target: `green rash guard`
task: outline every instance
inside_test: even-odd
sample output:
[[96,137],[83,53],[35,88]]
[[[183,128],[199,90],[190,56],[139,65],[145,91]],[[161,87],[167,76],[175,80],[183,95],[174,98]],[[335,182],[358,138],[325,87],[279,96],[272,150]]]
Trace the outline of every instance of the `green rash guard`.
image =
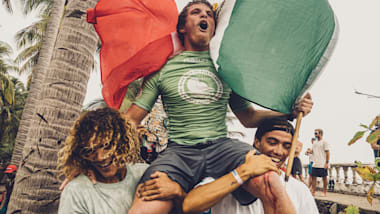
[[160,71],[156,73],[144,82],[142,93],[134,104],[150,112],[158,96],[161,95],[163,101],[164,107],[169,119],[168,134],[169,140],[176,143],[184,145],[191,145],[199,143],[203,143],[209,140],[213,140],[227,136],[227,129],[225,120],[228,102],[232,110],[236,112],[247,109],[250,105],[250,103],[233,94],[227,84],[222,81],[217,74],[208,51],[199,52],[191,51],[185,51],[169,60]]

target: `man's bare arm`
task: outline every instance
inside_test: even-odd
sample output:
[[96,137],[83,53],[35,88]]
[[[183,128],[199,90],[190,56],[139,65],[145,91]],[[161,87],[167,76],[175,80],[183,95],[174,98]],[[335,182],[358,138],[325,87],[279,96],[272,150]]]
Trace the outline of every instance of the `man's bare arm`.
[[[229,173],[224,176],[211,183],[199,186],[190,191],[186,197],[183,203],[183,209],[184,213],[197,213],[201,212],[210,208],[220,201],[224,197],[236,189],[241,186],[236,179],[232,173]],[[246,162],[235,169],[237,173],[241,179],[241,182],[245,182],[254,176],[260,175],[270,170],[278,171],[278,169],[271,159],[264,155],[255,156],[253,150],[246,155]]]
[[[273,111],[267,110],[258,110],[254,109],[251,105],[248,109],[234,113],[239,120],[242,124],[243,125],[248,128],[256,128],[260,123],[263,119],[271,117],[286,116],[285,114]],[[303,112],[305,117],[311,111],[313,104],[313,102],[310,94],[308,92],[300,101],[300,102],[295,105],[295,108],[292,114],[295,117],[298,113],[299,112]]]
[[330,157],[330,152],[329,151],[325,151],[326,153],[326,160],[325,167],[323,168],[328,169]]
[[134,104],[133,103],[127,111],[125,115],[126,117],[134,123],[135,123],[136,126],[138,126],[148,113],[146,110]]

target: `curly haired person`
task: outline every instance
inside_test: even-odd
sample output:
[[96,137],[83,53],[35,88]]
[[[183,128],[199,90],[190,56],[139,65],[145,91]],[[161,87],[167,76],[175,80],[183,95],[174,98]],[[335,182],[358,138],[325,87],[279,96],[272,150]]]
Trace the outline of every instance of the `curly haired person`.
[[[107,108],[103,108],[85,113],[77,120],[72,128],[64,146],[59,154],[59,160],[58,167],[60,174],[72,180],[68,183],[61,195],[59,209],[58,213],[127,213],[131,205],[138,181],[147,167],[147,164],[136,163],[139,159],[139,143],[138,134],[134,125],[123,117],[118,111]],[[88,171],[92,171],[97,183],[94,184],[87,175]],[[74,178],[72,176],[80,172],[80,175]]]

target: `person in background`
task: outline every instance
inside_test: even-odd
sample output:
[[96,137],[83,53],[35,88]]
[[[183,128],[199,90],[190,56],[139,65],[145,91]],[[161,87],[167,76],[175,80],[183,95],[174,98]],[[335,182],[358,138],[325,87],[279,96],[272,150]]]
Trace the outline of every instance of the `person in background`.
[[[378,159],[380,159],[380,136],[378,140],[377,141],[377,142],[371,144],[372,149],[373,149],[375,161]],[[377,121],[375,123],[375,128],[372,132],[376,131],[380,129],[380,117],[377,117]]]
[[291,173],[291,174],[294,178],[298,179],[302,182],[305,183],[302,173],[303,170],[302,163],[299,157],[302,150],[303,146],[302,142],[298,141],[297,142],[297,146],[295,152],[295,156],[293,162]]
[[328,181],[327,179],[328,173],[327,169],[329,168],[330,152],[330,147],[327,141],[323,140],[323,130],[321,129],[315,129],[314,134],[317,139],[317,141],[313,143],[312,150],[313,158],[314,164],[313,162],[312,173],[312,182],[311,191],[314,196],[315,194],[317,177],[322,177],[323,181],[323,189],[322,196],[326,196]]
[[[313,163],[313,159],[312,148],[308,148],[306,152],[305,151],[305,155],[307,155],[309,159],[308,170],[308,186],[311,190],[312,177],[311,175]],[[312,146],[314,143],[314,142],[318,139],[314,137],[311,140]]]

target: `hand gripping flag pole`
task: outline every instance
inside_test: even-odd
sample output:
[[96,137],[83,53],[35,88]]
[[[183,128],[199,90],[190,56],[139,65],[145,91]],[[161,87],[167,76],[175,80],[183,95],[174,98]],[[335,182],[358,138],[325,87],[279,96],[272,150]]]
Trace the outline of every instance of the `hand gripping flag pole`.
[[296,123],[295,131],[292,139],[291,146],[289,154],[287,168],[286,167],[285,181],[287,182],[291,173],[295,152],[297,146],[296,144],[298,140],[299,130],[301,123],[302,118],[303,116],[303,112],[299,112],[297,116]]

